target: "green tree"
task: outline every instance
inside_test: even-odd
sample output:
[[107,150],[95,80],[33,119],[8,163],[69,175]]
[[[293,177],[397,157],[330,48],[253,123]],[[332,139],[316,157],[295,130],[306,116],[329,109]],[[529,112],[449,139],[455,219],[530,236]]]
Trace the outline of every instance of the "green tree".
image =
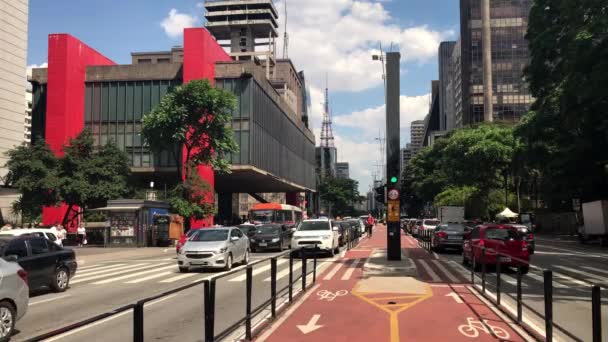
[[349,178],[327,177],[323,177],[319,185],[319,192],[321,200],[329,206],[331,211],[330,214],[337,215],[353,215],[355,212],[354,205],[360,200],[360,196],[358,188],[358,182]]
[[239,150],[231,127],[233,110],[236,104],[236,97],[229,91],[213,87],[208,80],[194,80],[185,85],[178,87],[163,98],[158,106],[142,118],[142,135],[145,141],[155,153],[168,150],[177,164],[177,185],[171,192],[170,202],[174,211],[187,218],[201,218],[213,214],[213,207],[208,204],[214,200],[210,187],[196,174],[197,168],[202,165],[208,165],[220,172],[229,172],[229,166],[226,156]]
[[20,145],[5,153],[9,160],[6,165],[8,172],[4,178],[4,182],[6,186],[17,189],[21,195],[19,199],[13,203],[13,213],[21,215],[24,220],[30,221],[39,217],[43,206],[51,206],[59,203],[59,179],[57,173],[58,160],[50,149],[42,139],[38,139],[33,145]]
[[112,141],[96,150],[91,133],[85,130],[76,137],[72,139],[63,148],[64,156],[59,159],[57,172],[59,179],[58,191],[60,200],[66,204],[68,209],[62,222],[65,224],[88,208],[94,208],[106,205],[108,200],[119,198],[125,195],[128,191],[127,178],[129,174],[128,158],[124,152],[120,151]]

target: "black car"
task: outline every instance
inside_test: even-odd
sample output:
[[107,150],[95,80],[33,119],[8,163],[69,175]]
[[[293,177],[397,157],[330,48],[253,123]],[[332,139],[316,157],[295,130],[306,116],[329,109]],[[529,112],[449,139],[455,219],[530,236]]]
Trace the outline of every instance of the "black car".
[[246,236],[250,238],[255,234],[256,230],[256,226],[252,224],[240,224],[242,225],[238,225],[238,227]]
[[276,224],[265,224],[256,226],[251,236],[249,236],[250,240],[250,248],[252,252],[263,250],[272,249],[283,250],[291,247],[291,238],[293,233],[292,229],[288,228],[284,225]]
[[359,220],[351,220],[353,219],[347,221],[351,224],[351,235],[353,239],[356,239],[360,238],[361,234],[361,226]]
[[437,226],[433,233],[431,237],[431,245],[432,249],[436,251],[440,251],[446,248],[462,249],[463,243],[463,238],[465,230],[465,226],[462,224],[456,224],[450,223],[448,224],[441,224]]
[[4,236],[0,238],[0,256],[7,261],[17,262],[28,274],[28,283],[30,290],[37,289],[41,287],[48,286],[53,290],[57,292],[63,292],[68,288],[70,278],[74,276],[77,266],[74,250],[64,249],[42,237],[30,236],[22,236],[14,237]]

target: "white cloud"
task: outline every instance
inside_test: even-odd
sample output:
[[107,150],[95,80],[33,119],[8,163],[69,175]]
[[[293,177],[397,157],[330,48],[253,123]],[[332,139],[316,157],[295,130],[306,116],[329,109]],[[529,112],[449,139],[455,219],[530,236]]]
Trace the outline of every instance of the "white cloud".
[[38,65],[36,64],[28,65],[26,71],[26,75],[28,78],[31,77],[32,73],[32,69],[37,68],[46,68],[48,67],[48,63],[46,62],[43,63]]
[[184,28],[195,27],[198,20],[195,16],[179,12],[174,8],[169,11],[168,15],[160,24],[161,26],[169,37],[174,39],[180,37],[183,33]]
[[[384,103],[382,105],[350,113],[346,115],[334,116],[333,121],[336,126],[352,128],[360,130],[362,138],[368,139],[372,139],[385,130],[385,118],[386,112]],[[409,128],[411,121],[423,119],[429,111],[429,102],[430,94],[416,96],[400,96],[400,128],[405,131]],[[405,140],[409,139],[408,135]]]
[[375,164],[380,161],[380,155],[379,145],[372,142],[354,140],[341,135],[335,135],[335,144],[337,148],[338,156],[338,160],[348,162],[349,166],[350,178],[358,180],[360,193],[363,195],[369,190],[368,187],[374,173],[378,171]]

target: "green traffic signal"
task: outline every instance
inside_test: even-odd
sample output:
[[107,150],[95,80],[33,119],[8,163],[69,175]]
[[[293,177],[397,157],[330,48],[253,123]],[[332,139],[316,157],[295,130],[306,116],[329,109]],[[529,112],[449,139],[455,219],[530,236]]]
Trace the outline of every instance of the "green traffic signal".
[[392,176],[394,177],[391,177],[390,182],[393,183],[397,183],[398,180],[396,176]]

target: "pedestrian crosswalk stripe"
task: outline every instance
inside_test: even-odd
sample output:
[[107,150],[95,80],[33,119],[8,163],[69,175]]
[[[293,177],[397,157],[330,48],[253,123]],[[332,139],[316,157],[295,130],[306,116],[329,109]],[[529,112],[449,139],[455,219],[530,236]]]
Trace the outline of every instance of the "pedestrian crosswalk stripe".
[[92,280],[114,276],[127,273],[136,271],[137,270],[147,269],[156,267],[159,265],[148,265],[144,264],[142,265],[135,266],[128,268],[130,269],[122,269],[118,271],[112,273],[96,274],[98,275],[89,276],[82,278],[75,279],[74,281],[71,281],[71,284],[74,284]]
[[197,273],[183,273],[185,274],[180,274],[174,277],[162,280],[160,283],[170,283],[183,279],[188,278],[199,274]]
[[107,279],[95,282],[92,284],[98,285],[110,283],[118,281],[143,275],[171,268],[176,268],[176,265],[173,264],[168,266],[162,267],[158,267],[154,269],[135,273],[129,274],[122,276]]
[[[99,264],[84,266],[81,267],[79,264],[78,269],[77,267],[78,271],[88,271],[93,269],[105,267],[109,267],[121,265],[125,265],[124,263],[118,264],[110,264],[104,263],[106,264]],[[85,261],[79,261],[79,263],[83,263]]]
[[[87,274],[81,274],[77,273],[74,277],[79,282],[84,279],[92,279],[99,278],[118,273],[123,273],[128,272],[134,269],[150,267],[156,266],[145,263],[140,264],[135,264],[127,266],[118,267],[111,269],[104,270]],[[76,282],[71,282],[74,283]]]
[[352,274],[359,264],[363,259],[354,259],[351,263],[349,267],[343,275],[341,279],[342,280],[349,280],[352,275]]
[[[537,281],[544,283],[544,279],[543,277],[532,272],[530,272],[526,275],[529,277]],[[569,287],[565,285],[556,281],[553,281],[553,286],[556,288],[567,288]]]
[[[254,267],[252,275],[255,276],[267,271],[270,270],[271,266],[270,264],[260,267]],[[246,272],[242,273],[244,274],[235,277],[229,280],[231,282],[240,282],[246,280]],[[286,259],[280,259],[278,260],[277,261],[277,266],[279,266],[289,261]]]
[[343,262],[338,261],[338,263],[327,273],[323,279],[324,280],[331,280],[343,265]]
[[557,268],[584,276],[591,278],[593,279],[591,280],[596,280],[603,281],[603,279],[599,276],[594,274],[579,270],[564,266],[554,266]]
[[157,274],[153,274],[153,275],[142,278],[137,279],[130,281],[125,282],[128,284],[133,284],[143,282],[148,280],[162,277],[167,276],[173,274],[175,274],[175,271],[167,271]]
[[440,278],[432,268],[427,264],[425,260],[419,260],[417,261],[421,264],[425,271],[431,278],[434,282],[436,282],[440,281]]
[[449,278],[451,282],[460,282],[460,280],[445,267],[443,265],[440,261],[436,260],[432,260],[433,263]]
[[81,275],[88,274],[103,270],[110,269],[126,265],[127,264],[112,264],[114,265],[98,266],[94,268],[91,268],[83,270],[79,268],[77,270],[77,275]]
[[[287,265],[287,267],[282,270],[283,271],[278,272],[276,277],[277,279],[278,280],[289,275],[289,268]],[[294,263],[293,268],[293,274],[294,278],[298,276],[298,275],[295,271],[301,268],[303,263],[299,262],[298,263]],[[271,281],[271,277],[266,277],[268,278],[264,279],[265,282],[269,282]]]
[[585,266],[581,266],[582,268],[592,271],[605,274],[608,274],[608,271],[600,269],[599,269],[592,267]]

